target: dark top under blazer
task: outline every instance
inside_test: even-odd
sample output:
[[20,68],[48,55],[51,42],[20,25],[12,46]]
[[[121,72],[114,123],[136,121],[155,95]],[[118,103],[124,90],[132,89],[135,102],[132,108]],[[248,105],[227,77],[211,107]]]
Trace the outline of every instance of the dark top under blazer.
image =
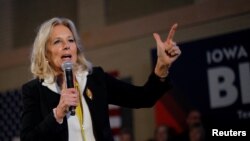
[[[134,86],[116,79],[106,73],[99,67],[94,67],[92,73],[87,76],[87,81],[86,88],[89,88],[93,94],[93,98],[89,99],[84,92],[83,95],[87,102],[92,120],[94,135],[97,141],[113,141],[113,139],[109,121],[109,115],[108,104],[112,104],[130,108],[141,108],[152,107],[156,102],[166,91],[166,90],[170,89],[170,85],[167,80],[162,82],[153,72],[149,77],[146,83],[142,86]],[[36,79],[30,81],[22,86],[22,90],[23,110],[21,121],[21,141],[68,141],[68,129],[66,116],[64,120],[63,124],[58,124],[55,119],[53,113],[53,109],[59,104],[60,95],[52,91],[46,87],[42,85],[42,80]]]

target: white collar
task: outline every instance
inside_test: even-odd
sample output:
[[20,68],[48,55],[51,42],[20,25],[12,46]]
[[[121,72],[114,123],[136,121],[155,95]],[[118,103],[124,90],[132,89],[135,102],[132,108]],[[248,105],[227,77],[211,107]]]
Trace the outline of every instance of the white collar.
[[[60,89],[56,82],[55,83],[54,78],[53,76],[50,76],[46,77],[42,83],[42,85],[47,87],[54,92],[60,94]],[[82,84],[84,79],[86,79],[87,75],[88,75],[88,71],[79,71],[77,72],[76,73],[76,78],[78,83],[81,84]]]

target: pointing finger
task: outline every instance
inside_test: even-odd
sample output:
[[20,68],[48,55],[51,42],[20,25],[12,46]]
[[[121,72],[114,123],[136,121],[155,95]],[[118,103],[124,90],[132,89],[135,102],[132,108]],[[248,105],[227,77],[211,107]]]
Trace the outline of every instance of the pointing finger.
[[168,43],[172,40],[173,40],[174,35],[176,31],[176,29],[178,25],[176,22],[171,28],[167,38],[167,43]]

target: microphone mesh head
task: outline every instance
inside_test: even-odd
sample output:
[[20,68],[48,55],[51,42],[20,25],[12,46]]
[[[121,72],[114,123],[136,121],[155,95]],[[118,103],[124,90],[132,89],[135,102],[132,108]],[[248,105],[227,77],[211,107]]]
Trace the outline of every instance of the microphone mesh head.
[[73,67],[73,63],[69,61],[67,61],[62,64],[62,69],[65,70],[72,69]]

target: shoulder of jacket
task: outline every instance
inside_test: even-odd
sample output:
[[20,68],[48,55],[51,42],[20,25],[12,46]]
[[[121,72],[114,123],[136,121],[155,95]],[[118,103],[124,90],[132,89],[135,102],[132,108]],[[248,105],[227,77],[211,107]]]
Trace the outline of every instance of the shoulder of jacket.
[[104,73],[104,72],[103,68],[99,66],[96,66],[92,68],[92,72],[90,74],[103,73]]
[[43,80],[36,78],[31,80],[30,80],[22,85],[22,87],[33,87],[38,85],[42,83]]

